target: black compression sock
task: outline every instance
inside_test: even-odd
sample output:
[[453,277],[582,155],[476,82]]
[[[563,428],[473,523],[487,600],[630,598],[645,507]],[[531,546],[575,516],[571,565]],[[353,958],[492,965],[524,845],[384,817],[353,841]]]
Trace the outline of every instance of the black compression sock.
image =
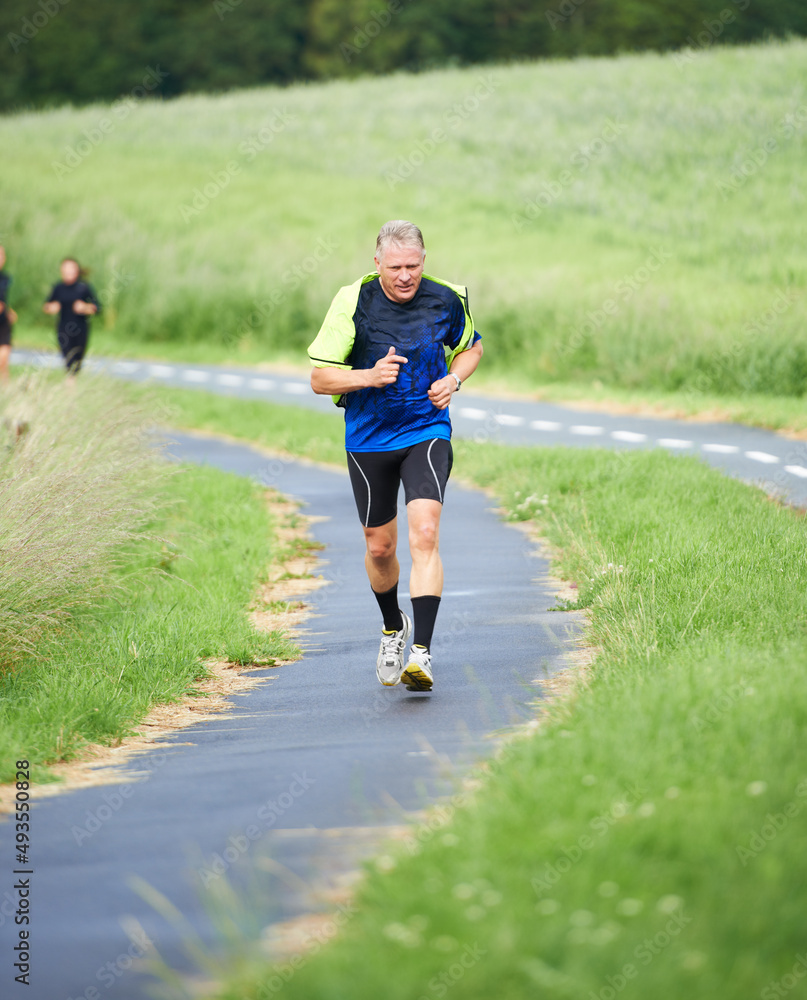
[[439,596],[426,595],[412,599],[414,626],[414,636],[413,643],[429,650],[441,599]]
[[398,587],[397,581],[394,586],[387,591],[379,593],[373,590],[374,595],[377,601],[383,617],[384,623],[384,629],[387,631],[400,631],[403,627],[403,619],[398,604],[398,597],[397,593]]

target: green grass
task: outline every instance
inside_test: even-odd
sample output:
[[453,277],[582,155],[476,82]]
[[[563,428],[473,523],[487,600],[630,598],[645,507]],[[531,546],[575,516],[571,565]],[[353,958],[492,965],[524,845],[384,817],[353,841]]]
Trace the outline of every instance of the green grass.
[[254,594],[255,582],[266,572],[272,557],[272,523],[261,490],[246,479],[207,468],[181,467],[161,485],[162,513],[139,539],[131,540],[111,573],[112,593],[75,613],[59,635],[38,647],[36,657],[19,661],[14,670],[0,675],[0,780],[10,780],[20,757],[31,761],[38,781],[48,780],[47,764],[72,759],[90,744],[116,744],[129,734],[155,704],[177,701],[195,690],[195,682],[206,674],[203,659],[216,656],[242,663],[259,663],[295,655],[295,648],[281,633],[257,633],[245,615]]
[[[300,361],[337,287],[372,267],[373,236],[387,218],[412,217],[424,227],[433,272],[468,284],[478,329],[485,335],[487,371],[534,388],[557,383],[699,396],[706,405],[711,397],[803,399],[806,387],[804,189],[800,179],[807,131],[803,70],[807,42],[796,40],[750,47],[718,47],[694,53],[545,62],[249,91],[139,104],[124,115],[101,106],[9,115],[0,119],[0,138],[15,151],[0,180],[14,304],[20,313],[18,344],[51,336],[38,308],[66,252],[89,264],[106,310],[94,324],[94,348],[100,353],[139,351],[191,360]],[[58,167],[83,141],[86,154],[66,174]]]
[[[747,1000],[786,978],[803,952],[803,902],[807,881],[807,762],[802,747],[807,715],[805,632],[807,581],[804,517],[694,460],[656,452],[504,448],[457,441],[456,472],[494,491],[513,520],[530,519],[558,549],[558,572],[579,584],[579,606],[590,609],[589,639],[601,649],[587,689],[548,714],[536,735],[509,744],[498,761],[480,771],[482,789],[462,796],[451,816],[413,829],[409,843],[395,846],[373,866],[337,942],[296,964],[274,967],[252,956],[233,959],[218,995],[223,1000],[285,998],[503,998],[537,996],[561,1000],[663,997],[672,1000]],[[248,438],[259,424],[263,441],[285,433],[284,448],[294,443],[279,411],[267,406],[210,401],[206,427]],[[328,417],[310,414],[306,433],[319,437],[319,458],[340,450]],[[183,395],[174,416],[192,419]]]

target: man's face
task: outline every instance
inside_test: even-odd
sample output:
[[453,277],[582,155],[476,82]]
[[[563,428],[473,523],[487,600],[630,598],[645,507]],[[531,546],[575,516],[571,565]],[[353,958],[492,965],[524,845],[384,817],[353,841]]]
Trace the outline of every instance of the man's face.
[[385,249],[381,258],[374,258],[383,290],[390,300],[401,303],[410,301],[416,293],[422,278],[426,252],[417,247],[399,246],[392,244]]
[[0,245],[0,269],[2,269],[6,262],[6,253],[3,247]]

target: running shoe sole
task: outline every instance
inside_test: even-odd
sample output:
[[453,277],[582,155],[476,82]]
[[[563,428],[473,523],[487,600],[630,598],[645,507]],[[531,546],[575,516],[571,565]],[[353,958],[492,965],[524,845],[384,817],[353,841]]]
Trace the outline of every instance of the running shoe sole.
[[401,681],[405,686],[407,690],[419,692],[423,692],[432,690],[433,684],[433,678],[424,672],[419,665],[415,663],[410,663],[401,676]]

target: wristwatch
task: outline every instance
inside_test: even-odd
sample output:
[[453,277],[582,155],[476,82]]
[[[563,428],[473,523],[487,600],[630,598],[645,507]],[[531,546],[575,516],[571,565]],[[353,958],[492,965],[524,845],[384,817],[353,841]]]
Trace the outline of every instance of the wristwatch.
[[457,384],[456,392],[460,390],[462,382],[458,375],[452,372],[447,373],[452,376],[455,380]]

